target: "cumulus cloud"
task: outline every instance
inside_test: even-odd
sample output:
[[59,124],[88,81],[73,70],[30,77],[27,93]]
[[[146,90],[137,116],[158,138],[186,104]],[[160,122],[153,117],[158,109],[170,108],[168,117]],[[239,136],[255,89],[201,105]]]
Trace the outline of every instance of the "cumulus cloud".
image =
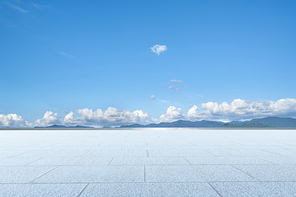
[[169,89],[174,89],[174,86],[170,86]]
[[151,50],[152,52],[158,54],[156,55],[160,55],[160,53],[166,51],[167,49],[166,45],[159,45],[158,44],[154,45],[152,48],[151,46]]
[[197,114],[197,110],[200,109],[195,105],[189,109],[187,113],[187,116],[188,118],[193,117]]
[[153,95],[151,95],[151,100],[155,100],[157,98]]
[[57,124],[62,124],[58,117],[57,113],[54,113],[50,111],[48,111],[43,115],[45,116],[41,119],[37,119],[35,122],[35,126],[46,127],[44,126],[49,126]]
[[177,108],[174,106],[170,106],[167,110],[166,114],[162,114],[160,117],[160,122],[172,122],[177,120],[184,119],[184,116],[182,115],[181,108]]
[[75,113],[71,112],[65,116],[64,120],[64,124],[67,125],[85,125],[108,126],[118,126],[126,124],[132,124],[136,123],[141,124],[149,124],[149,123],[157,121],[156,119],[152,118],[150,118],[148,114],[143,112],[142,110],[137,110],[130,112],[132,111],[121,110],[111,107],[110,107],[105,111],[100,110],[102,109],[96,109],[98,110],[94,111],[91,109],[86,108],[77,110],[77,114],[81,116],[74,118],[74,114]]
[[219,104],[216,102],[212,102],[204,103],[200,106],[206,111],[197,112],[198,108],[194,106],[188,111],[187,116],[190,119],[225,119],[225,118],[233,120],[247,119],[270,116],[296,116],[296,99],[286,98],[288,99],[281,99],[277,101],[273,101],[265,100],[253,102],[254,101],[247,101],[240,99],[235,99],[229,104],[226,102]]
[[0,127],[32,127],[32,123],[30,123],[22,118],[23,117],[16,114],[7,114],[9,115],[0,114]]
[[171,83],[182,83],[182,80],[173,79],[172,78]]

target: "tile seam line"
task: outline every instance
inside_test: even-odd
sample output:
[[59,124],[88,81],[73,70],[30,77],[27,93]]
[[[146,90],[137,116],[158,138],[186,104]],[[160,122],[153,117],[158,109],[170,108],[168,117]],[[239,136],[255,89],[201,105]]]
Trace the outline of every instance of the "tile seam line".
[[[113,156],[107,166],[110,166],[110,164],[113,160],[114,158]],[[97,166],[97,165],[96,164],[96,166]]]
[[[218,156],[212,153],[205,149],[201,149],[204,151],[214,156],[214,157],[218,157]],[[220,150],[219,148],[218,150]]]
[[52,169],[44,173],[31,181],[28,183],[31,183],[37,179],[45,175],[59,167],[60,166],[57,166]]
[[146,183],[146,166],[144,164],[144,183]]
[[55,185],[62,184],[71,184],[75,185],[76,184],[144,184],[142,183],[149,184],[155,183],[160,184],[164,184],[168,183],[172,184],[177,183],[200,183],[296,183],[296,181],[191,181],[189,182],[186,181],[182,182],[52,182],[54,183],[49,182],[43,183],[39,182],[33,183],[0,183],[0,185],[30,185],[34,184],[38,185],[57,184]]
[[258,149],[265,152],[274,154],[279,156],[286,157],[288,157],[286,155],[282,155],[274,152],[262,149]]
[[30,166],[30,164],[31,164],[44,158],[40,158],[36,160],[35,160],[24,165],[22,166]]
[[[187,161],[189,164],[190,165],[192,165],[192,163],[187,160],[185,156],[183,156],[183,159]],[[187,165],[188,165],[188,164],[187,163]]]
[[209,183],[210,182],[205,182],[219,195],[221,197],[223,196]]
[[[275,163],[262,158],[257,156],[255,156],[253,157],[270,163],[271,164],[268,164],[265,165],[269,165],[272,164],[270,165],[284,165],[280,163]],[[260,165],[260,164],[259,163],[259,165]]]
[[86,185],[80,192],[77,196],[78,197],[84,192],[87,187],[88,187],[89,183],[86,184]]
[[229,165],[236,169],[251,177],[252,178],[253,178],[258,181],[260,181],[260,180],[254,177],[249,174],[238,168],[233,165]]

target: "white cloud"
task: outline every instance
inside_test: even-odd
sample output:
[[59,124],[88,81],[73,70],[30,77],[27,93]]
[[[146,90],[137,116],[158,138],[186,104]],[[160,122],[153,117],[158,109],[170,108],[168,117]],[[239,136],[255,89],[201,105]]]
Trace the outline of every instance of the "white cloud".
[[57,124],[62,124],[58,117],[57,113],[54,113],[50,111],[48,111],[43,115],[45,116],[41,119],[37,119],[35,122],[35,126],[46,127],[44,126],[49,126]]
[[158,44],[154,45],[152,48],[151,46],[151,50],[152,52],[158,54],[156,55],[160,55],[160,53],[166,51],[167,49],[166,45],[159,45]]
[[32,6],[38,9],[42,9],[41,8],[39,5],[32,3]]
[[184,119],[184,116],[182,115],[181,108],[178,108],[178,109],[174,106],[170,106],[167,110],[166,114],[162,114],[160,117],[160,122],[172,122],[180,119]]
[[190,118],[195,116],[196,113],[197,115],[197,111],[199,108],[195,105],[189,109],[187,113],[187,116],[190,120]]
[[182,90],[182,88],[177,88],[173,91],[178,92]]
[[281,99],[277,101],[273,101],[265,100],[253,102],[253,101],[249,102],[244,100],[239,99],[235,99],[229,104],[226,102],[219,104],[216,102],[212,102],[204,103],[200,106],[205,110],[198,113],[196,108],[192,108],[187,112],[191,112],[186,116],[190,119],[229,119],[233,120],[248,119],[270,116],[291,116],[296,115],[296,99],[286,98],[288,99]]
[[151,95],[151,100],[155,100],[157,98],[153,95]]
[[23,120],[22,116],[20,116],[16,114],[7,114],[9,115],[0,114],[0,127],[31,127],[32,125],[32,123],[27,122],[29,121]]
[[17,5],[12,4],[7,2],[5,2],[5,4],[14,9],[22,13],[27,13],[30,12],[22,8]]
[[73,59],[75,57],[71,55],[64,52],[59,52],[59,54],[65,56],[65,57]]
[[[169,86],[169,89],[173,90],[174,92],[178,92],[182,90],[182,88],[176,88],[173,86]],[[168,91],[171,92],[173,91]]]
[[136,123],[141,124],[146,124],[157,121],[153,118],[150,118],[148,114],[143,112],[142,110],[136,110],[131,112],[129,111],[121,110],[111,107],[110,107],[105,111],[100,110],[102,109],[96,109],[98,110],[94,111],[91,109],[86,108],[77,110],[77,114],[81,115],[80,116],[76,118],[74,118],[74,114],[75,113],[71,112],[65,116],[64,120],[64,124],[67,125],[78,125],[76,124],[83,125],[87,125],[108,126],[119,126],[125,124],[132,124]]
[[182,80],[173,79],[172,78],[171,83],[182,83]]

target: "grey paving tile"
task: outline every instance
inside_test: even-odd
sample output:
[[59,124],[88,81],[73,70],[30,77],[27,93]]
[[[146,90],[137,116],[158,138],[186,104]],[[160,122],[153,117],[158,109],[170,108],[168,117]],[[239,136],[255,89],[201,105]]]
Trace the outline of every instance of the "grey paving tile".
[[179,151],[180,153],[180,155],[185,156],[203,157],[210,157],[214,155],[210,153],[203,150],[191,149],[184,149]]
[[122,151],[120,150],[97,150],[93,151],[90,151],[80,156],[82,157],[86,157],[90,158],[91,157],[121,157],[122,155]]
[[204,181],[206,180],[202,173],[198,172],[199,171],[195,168],[189,165],[187,166],[182,165],[178,166],[146,166],[145,169],[145,178],[146,182],[185,182],[200,181]]
[[189,165],[189,163],[182,157],[147,157],[143,158],[143,164],[147,166],[148,165]]
[[233,166],[245,172],[255,178],[262,181],[296,181],[296,165],[235,165]]
[[218,157],[266,157],[281,156],[275,153],[268,152],[261,150],[251,149],[253,150],[206,150],[210,153]]
[[131,150],[123,150],[120,152],[120,156],[123,157],[146,157],[147,155],[147,153],[145,149],[141,150],[135,150],[129,149]]
[[41,158],[1,158],[0,161],[0,166],[21,166],[29,164],[40,159]]
[[268,161],[274,164],[296,164],[296,156],[287,157],[281,156],[277,156],[279,157],[260,157],[260,159]]
[[14,196],[23,197],[54,197],[52,196],[61,197],[69,197],[78,196],[81,191],[85,188],[86,184],[1,184],[0,187],[0,196],[3,197],[10,197]]
[[201,174],[202,174],[205,179],[209,181],[255,181],[257,180],[253,178],[247,174],[238,170],[233,167],[229,165],[197,165],[199,166],[195,166],[196,170],[197,171]]
[[118,166],[132,165],[136,165],[140,166],[144,165],[143,158],[144,157],[114,157],[110,163],[110,165],[116,165],[114,166],[120,165]]
[[28,151],[26,150],[12,150],[8,151],[0,151],[0,158],[5,158],[14,157],[24,153]]
[[79,156],[87,152],[87,151],[84,150],[80,151],[74,151],[68,150],[62,151],[56,150],[52,151],[48,150],[49,151],[36,150],[32,150],[34,151],[29,151],[19,155],[16,156],[19,157],[40,157],[42,154],[42,157],[55,158],[67,158]]
[[296,150],[287,150],[283,149],[285,150],[271,149],[267,149],[269,150],[265,150],[271,153],[273,153],[279,155],[291,157],[289,156],[294,157],[295,157],[296,153]]
[[209,150],[205,150],[214,156],[219,157],[234,157],[237,155],[235,155],[231,152],[230,152],[227,150],[218,150],[213,149]]
[[294,182],[213,182],[215,183],[210,183],[221,196],[230,197],[240,196],[255,197],[294,197],[296,193],[296,183]]
[[0,179],[0,183],[28,183],[38,177],[48,172],[54,168],[53,166],[7,166],[0,166],[0,175],[1,173]]
[[60,166],[54,170],[35,180],[34,179],[34,183],[70,183],[87,182],[85,183],[94,182],[144,182],[144,167],[140,166]]
[[74,157],[76,158],[72,158],[66,161],[63,165],[70,165],[87,166],[105,166],[109,165],[109,164],[112,159],[112,157]]
[[272,164],[272,163],[265,160],[253,157],[184,157],[192,164],[217,164],[215,165],[224,164]]
[[117,197],[115,196],[125,197],[123,196],[129,197],[136,196],[134,197],[143,196],[162,196],[164,197],[169,196],[173,197],[174,196],[207,196],[211,197],[220,196],[206,183],[131,183],[109,184],[104,183],[102,184],[89,184],[87,188],[83,191],[80,197],[95,196],[99,196],[101,197],[108,196]]
[[[27,165],[30,166],[53,166],[64,165],[67,161],[71,161],[72,158],[42,158],[40,159],[35,161]],[[21,159],[23,159],[22,157]]]

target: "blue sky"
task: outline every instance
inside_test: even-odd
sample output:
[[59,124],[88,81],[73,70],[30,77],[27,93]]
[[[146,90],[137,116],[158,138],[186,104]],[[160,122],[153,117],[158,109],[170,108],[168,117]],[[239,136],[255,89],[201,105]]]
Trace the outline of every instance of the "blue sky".
[[[273,115],[295,117],[296,107],[295,75],[296,71],[296,1],[109,1],[29,1],[5,0],[0,2],[0,112],[0,126],[14,126],[23,125],[25,120],[33,125],[38,118],[41,126],[57,123],[66,124],[64,117],[71,112],[75,113],[67,124],[108,125],[119,125],[125,123],[144,123],[183,119],[198,120],[202,119],[221,120],[243,119]],[[166,50],[158,54],[152,52],[151,47],[157,45],[166,46]],[[150,118],[136,115],[135,110],[140,110]],[[103,116],[94,115],[97,109],[102,109]],[[195,114],[190,116],[188,112],[191,108]],[[171,80],[180,80],[182,83],[172,83]],[[82,112],[86,108],[93,111]],[[153,101],[151,95],[156,96]],[[122,116],[130,118],[125,120]],[[48,111],[48,116],[43,116]]]

